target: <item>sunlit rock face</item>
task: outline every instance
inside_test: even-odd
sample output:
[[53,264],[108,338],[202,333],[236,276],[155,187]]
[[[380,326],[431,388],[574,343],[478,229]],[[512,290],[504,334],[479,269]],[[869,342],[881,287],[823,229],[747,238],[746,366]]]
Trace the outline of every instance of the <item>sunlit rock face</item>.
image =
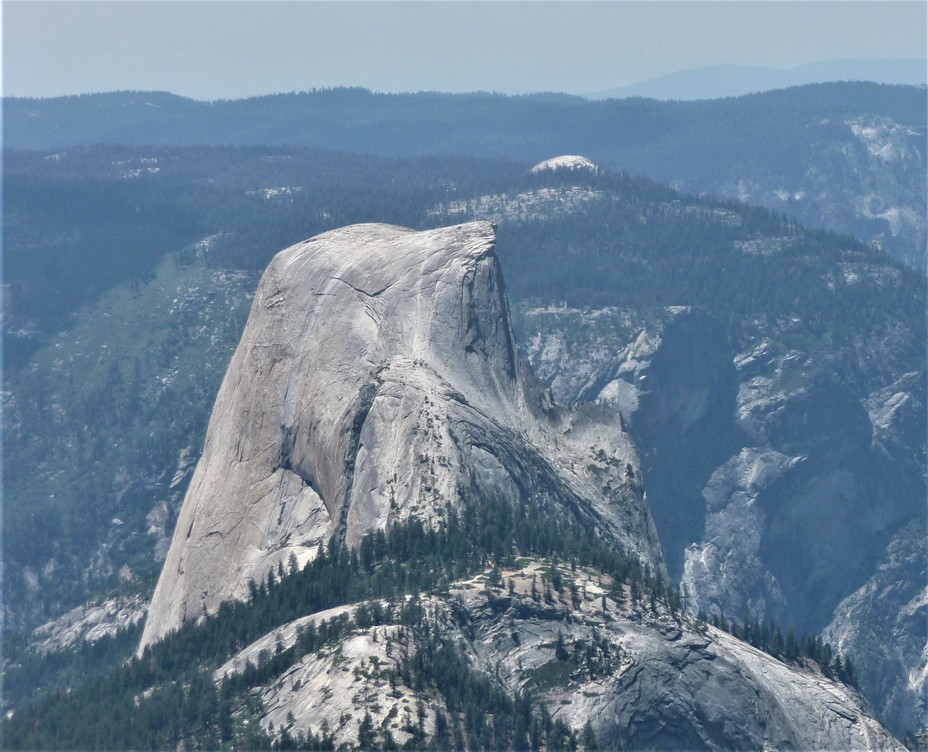
[[151,606],[140,650],[186,622],[216,611],[223,600],[247,598],[249,580],[262,580],[270,569],[308,561],[332,535],[354,547],[366,535],[412,517],[436,526],[456,507],[475,495],[518,503],[530,501],[546,514],[590,527],[656,571],[665,572],[660,546],[643,494],[639,458],[615,411],[588,407],[573,412],[557,407],[535,383],[514,346],[506,296],[490,223],[477,222],[424,232],[377,224],[343,227],[294,246],[276,255],[260,283],[250,317],[215,404],[203,452],[186,497]]
[[550,172],[567,170],[568,171],[579,170],[597,173],[601,170],[597,165],[587,158],[579,155],[562,155],[544,161],[537,164],[532,168],[531,173],[537,173]]
[[[523,559],[519,568],[501,572],[508,586],[489,584],[486,572],[451,585],[447,593],[423,596],[419,601],[432,635],[460,648],[464,664],[477,675],[513,698],[527,691],[556,719],[579,735],[588,721],[601,748],[672,750],[705,749],[902,749],[901,745],[883,728],[855,690],[825,677],[813,665],[785,664],[715,628],[669,611],[664,604],[634,603],[628,587],[614,592],[601,572],[561,565],[559,572],[568,587],[545,598],[531,596],[533,582],[551,571],[552,562]],[[419,718],[426,738],[437,736],[438,715],[455,718],[441,692],[409,686],[402,669],[422,647],[423,628],[397,624],[351,628],[343,639],[300,657],[257,690],[264,706],[260,722],[267,733],[322,734],[327,728],[337,745],[355,746],[363,718],[370,717],[374,728],[389,732],[400,746],[406,743]],[[307,615],[279,627],[243,649],[214,674],[217,681],[246,670],[277,649],[288,649],[297,641],[300,630],[356,613],[362,603]]]

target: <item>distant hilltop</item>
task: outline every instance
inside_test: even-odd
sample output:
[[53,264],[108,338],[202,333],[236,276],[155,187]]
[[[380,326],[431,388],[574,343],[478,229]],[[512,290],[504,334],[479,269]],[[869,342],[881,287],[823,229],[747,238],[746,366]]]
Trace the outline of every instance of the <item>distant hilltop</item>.
[[661,100],[693,101],[739,96],[803,85],[842,81],[864,81],[883,84],[926,86],[926,59],[877,60],[835,60],[784,68],[724,64],[679,71],[619,88],[598,91],[587,94],[590,99],[621,99],[639,97]]
[[539,173],[547,171],[570,170],[584,170],[596,173],[600,172],[600,168],[590,160],[585,157],[577,155],[563,155],[540,162],[531,169],[531,173]]

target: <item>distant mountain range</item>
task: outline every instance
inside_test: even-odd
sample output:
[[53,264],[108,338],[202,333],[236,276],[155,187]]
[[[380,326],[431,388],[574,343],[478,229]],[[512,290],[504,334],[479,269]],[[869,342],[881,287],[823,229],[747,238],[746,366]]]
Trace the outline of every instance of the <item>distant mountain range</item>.
[[642,97],[663,100],[679,100],[686,101],[737,96],[802,85],[839,81],[867,81],[885,84],[926,85],[926,60],[910,59],[861,60],[860,59],[826,61],[786,68],[724,64],[680,71],[619,88],[597,91],[587,95],[591,99]]
[[157,92],[124,92],[46,99],[4,98],[3,127],[5,149],[59,150],[89,144],[154,146],[229,145],[293,146],[380,156],[443,156],[497,158],[534,164],[555,154],[581,155],[604,167],[646,176],[685,191],[763,205],[811,225],[853,234],[916,268],[925,268],[925,90],[915,86],[868,83],[809,84],[737,98],[692,102],[663,102],[641,99],[591,101],[566,95],[507,96],[488,94],[377,94],[361,89],[332,89],[228,101],[202,102]]

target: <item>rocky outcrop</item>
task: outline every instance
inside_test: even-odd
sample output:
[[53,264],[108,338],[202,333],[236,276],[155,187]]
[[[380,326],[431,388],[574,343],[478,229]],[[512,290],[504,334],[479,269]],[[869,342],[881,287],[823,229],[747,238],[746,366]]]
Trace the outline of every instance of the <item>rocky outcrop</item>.
[[353,547],[366,535],[412,517],[433,526],[470,496],[532,502],[543,513],[589,526],[656,571],[663,571],[661,550],[643,494],[640,469],[634,446],[613,412],[587,409],[569,412],[557,407],[533,382],[515,348],[491,224],[477,222],[423,233],[386,225],[358,225],[326,233],[281,252],[272,261],[259,286],[249,320],[217,398],[201,458],[193,476],[151,606],[140,649],[188,621],[216,611],[223,600],[247,598],[249,580],[262,580],[269,570],[294,559],[303,564],[333,535]]
[[113,598],[97,603],[89,603],[71,610],[59,618],[46,623],[35,629],[30,642],[30,649],[42,654],[67,650],[85,643],[94,643],[101,639],[114,636],[122,631],[138,625],[145,617],[147,605],[139,595]]
[[799,634],[822,632],[852,658],[868,696],[894,730],[902,734],[924,722],[924,684],[923,563],[911,541],[913,526],[921,531],[918,545],[924,548],[924,371],[904,372],[889,355],[867,343],[866,368],[840,370],[853,359],[839,350],[809,353],[787,348],[773,336],[759,336],[736,352],[709,317],[676,307],[645,317],[616,309],[581,310],[537,308],[521,312],[528,355],[540,376],[565,405],[586,400],[616,405],[639,446],[648,494],[671,573],[682,585],[689,608],[736,618],[772,619]]
[[443,222],[457,222],[478,220],[496,223],[509,222],[541,222],[569,214],[581,214],[597,203],[609,203],[615,199],[602,191],[578,186],[549,186],[516,193],[488,194],[466,199],[459,199],[441,203],[431,208],[427,214]]
[[575,171],[577,170],[589,172],[594,174],[600,172],[600,168],[593,162],[584,156],[576,155],[563,155],[545,160],[532,167],[531,172],[536,173],[563,171]]
[[544,309],[526,312],[525,320],[532,329],[527,352],[540,377],[551,385],[555,399],[569,405],[590,400],[607,404],[619,410],[638,443],[649,499],[672,576],[681,577],[684,548],[701,539],[706,522],[706,501],[700,493],[715,469],[737,449],[737,429],[733,419],[738,386],[730,347],[718,322],[703,312],[686,306],[663,310],[661,318],[646,326],[632,314],[614,309],[591,311]]
[[[502,573],[502,584],[491,585],[488,572],[453,584],[448,593],[419,599],[431,635],[458,647],[472,671],[502,688],[510,697],[526,691],[547,708],[550,715],[580,735],[588,720],[602,748],[661,749],[898,749],[902,746],[882,728],[856,692],[803,665],[783,663],[710,626],[670,613],[663,604],[634,603],[630,589],[613,590],[600,572],[560,565],[564,592],[532,596],[532,584],[551,574],[551,562],[534,560]],[[403,668],[420,648],[424,629],[412,625],[384,624],[352,629],[343,639],[301,657],[257,691],[263,702],[262,726],[272,734],[331,734],[336,745],[356,746],[365,714],[378,742],[388,735],[402,746],[420,724],[427,738],[435,734],[439,712],[453,726],[460,708],[450,708],[441,692],[410,687]],[[217,679],[245,670],[248,664],[294,645],[300,629],[344,616],[353,609],[344,607],[305,617],[272,633],[245,649],[217,672]]]
[[866,694],[877,701],[876,708],[889,727],[900,733],[928,728],[928,706],[926,702],[928,678],[928,575],[925,520],[917,519],[900,530],[891,542],[875,573],[856,591],[843,600],[835,610],[835,615],[824,634],[843,653],[854,656],[861,687]]

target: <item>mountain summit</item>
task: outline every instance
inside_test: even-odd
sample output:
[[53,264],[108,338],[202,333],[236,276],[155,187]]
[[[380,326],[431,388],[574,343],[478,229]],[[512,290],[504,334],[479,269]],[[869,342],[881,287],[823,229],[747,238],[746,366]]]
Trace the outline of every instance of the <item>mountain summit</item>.
[[539,387],[515,348],[492,224],[476,222],[423,232],[379,224],[357,225],[326,233],[278,253],[262,277],[247,325],[218,395],[201,460],[191,481],[138,651],[155,662],[172,648],[171,632],[200,619],[215,630],[234,609],[219,611],[223,601],[250,599],[256,627],[206,682],[244,688],[257,700],[256,734],[285,748],[294,740],[311,748],[460,748],[481,749],[628,748],[895,748],[899,745],[874,719],[857,692],[798,654],[783,662],[692,616],[670,588],[634,446],[616,413],[604,407],[562,409]]
[[203,454],[190,485],[150,610],[139,652],[190,620],[215,612],[223,601],[246,599],[250,580],[261,582],[270,570],[310,561],[331,537],[355,549],[363,537],[412,518],[435,528],[474,497],[514,504],[529,503],[553,518],[591,529],[656,573],[664,572],[662,553],[644,497],[638,457],[617,416],[560,409],[535,383],[515,348],[492,225],[476,222],[425,232],[378,224],[347,226],[293,246],[275,257],[260,283],[243,336],[223,382],[210,421]]
[[596,164],[587,158],[579,155],[562,155],[541,162],[532,167],[531,172],[538,173],[560,171],[572,171],[577,170],[597,173],[601,170]]

